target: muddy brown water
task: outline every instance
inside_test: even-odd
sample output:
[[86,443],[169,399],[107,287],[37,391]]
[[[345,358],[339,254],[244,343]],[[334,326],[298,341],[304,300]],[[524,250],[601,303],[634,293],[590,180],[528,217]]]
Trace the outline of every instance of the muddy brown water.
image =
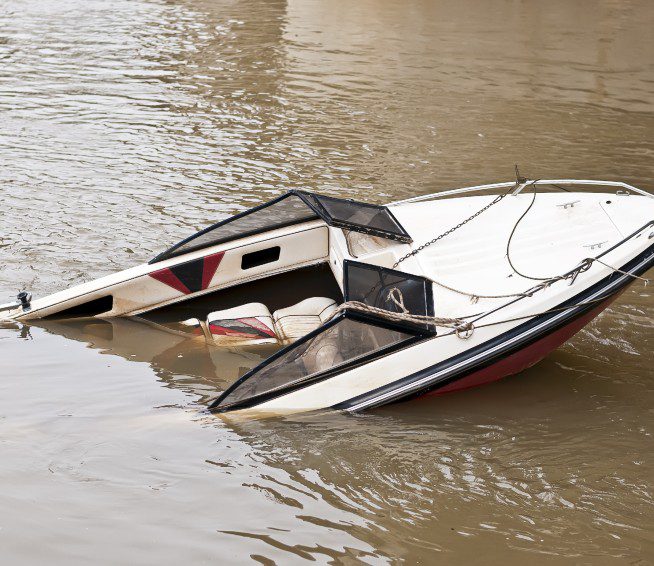
[[[532,177],[612,178],[654,190],[654,4],[646,1],[375,1],[314,0],[22,1],[0,3],[0,291],[7,300],[21,287],[41,295],[142,262],[195,230],[296,186],[379,202],[475,183],[510,179],[516,161]],[[204,412],[207,402],[257,356],[251,352],[216,354],[196,343],[130,320],[0,327],[0,558],[4,564],[347,563],[490,563],[648,564],[654,561],[653,448],[653,289],[637,285],[568,344],[530,370],[483,389],[396,405],[357,416],[330,415],[229,424]]]

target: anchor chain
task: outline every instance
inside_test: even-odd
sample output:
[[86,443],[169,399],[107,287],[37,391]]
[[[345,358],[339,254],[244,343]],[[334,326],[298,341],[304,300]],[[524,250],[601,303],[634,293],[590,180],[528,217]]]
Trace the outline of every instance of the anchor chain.
[[467,224],[498,203],[506,197],[516,187],[512,187],[509,191],[497,196],[495,199],[472,215],[455,226],[429,241],[421,245],[396,261],[392,267],[394,269],[401,263],[407,259],[416,255],[425,249],[441,240]]

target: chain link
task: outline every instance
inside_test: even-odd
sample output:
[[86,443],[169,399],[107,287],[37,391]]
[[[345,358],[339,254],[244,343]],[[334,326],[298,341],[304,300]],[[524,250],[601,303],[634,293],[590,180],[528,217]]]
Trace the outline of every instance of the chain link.
[[434,244],[443,238],[449,235],[468,223],[505,198],[514,187],[512,187],[509,191],[497,196],[493,201],[468,218],[431,240],[421,245],[396,261],[392,267],[394,269],[401,263],[407,259],[416,255],[426,248]]

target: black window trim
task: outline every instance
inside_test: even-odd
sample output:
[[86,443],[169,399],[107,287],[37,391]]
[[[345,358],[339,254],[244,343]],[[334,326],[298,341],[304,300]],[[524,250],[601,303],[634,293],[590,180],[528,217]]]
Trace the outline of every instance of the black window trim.
[[[332,226],[344,228],[373,235],[378,235],[385,238],[410,244],[413,240],[392,212],[388,206],[362,202],[351,199],[341,198],[298,190],[293,190],[293,192],[299,196],[327,223]],[[352,222],[335,220],[319,200],[321,199],[342,203],[351,203],[358,206],[379,210],[385,210],[393,220],[400,232],[399,234],[386,230]]]
[[[376,316],[355,311],[346,310],[296,341],[282,348],[264,360],[237,380],[213,401],[209,404],[208,410],[219,413],[248,408],[343,373],[364,364],[414,344],[425,339],[431,338],[432,334],[414,327],[407,327]],[[274,361],[334,326],[345,318],[414,335],[406,339],[344,362],[336,366],[277,387],[266,392],[220,407],[221,402],[226,398],[245,381],[256,376],[257,373]]]
[[[399,234],[351,222],[338,221],[333,219],[312,192],[293,189],[267,202],[248,209],[209,226],[187,237],[156,256],[147,263],[153,264],[201,249],[270,231],[319,219],[323,220],[328,225],[379,236],[404,243],[411,243],[412,239],[388,207],[348,199],[344,199],[323,195],[317,195],[318,197],[340,202],[350,202],[359,206],[386,210],[401,231]],[[301,199],[314,214],[314,217],[280,223],[274,226],[246,231],[236,236],[232,236],[219,239],[208,244],[199,244],[190,247],[182,252],[177,252],[181,247],[201,236],[215,229],[278,203],[291,196],[295,196]]]
[[[298,224],[302,224],[309,221],[320,219],[320,217],[310,205],[310,209],[314,212],[315,218],[309,218],[295,221],[291,221],[277,224],[272,228],[266,228],[256,229],[244,232],[235,237],[228,237],[218,240],[207,245],[199,244],[186,250],[182,253],[175,253],[179,248],[200,236],[205,234],[215,229],[273,205],[285,199],[294,194],[294,191],[290,191],[269,201],[243,211],[211,225],[199,231],[184,239],[158,255],[147,263],[152,264],[197,250],[254,235],[270,231],[272,229],[282,228]],[[306,200],[300,197],[303,202],[307,204]]]
[[[431,280],[422,276],[376,265],[347,259],[343,260],[343,295],[346,302],[351,300],[349,286],[348,270],[350,266],[361,266],[371,270],[382,271],[391,275],[408,277],[424,281],[426,295],[425,299],[427,309],[426,314],[433,317],[435,312],[434,307],[433,288],[433,284]],[[423,332],[428,332],[434,335],[437,329],[432,325],[425,328],[418,324],[412,323],[402,323],[396,322],[396,326],[415,331],[417,326]]]

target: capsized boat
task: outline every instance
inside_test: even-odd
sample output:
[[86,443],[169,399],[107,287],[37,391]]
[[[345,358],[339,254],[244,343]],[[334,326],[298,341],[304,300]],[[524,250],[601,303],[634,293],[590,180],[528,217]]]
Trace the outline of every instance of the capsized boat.
[[35,300],[25,291],[13,302],[0,306],[0,317],[13,320],[138,317],[156,324],[177,325],[180,331],[194,333],[216,348],[264,347],[273,353],[238,379],[209,406],[212,411],[245,415],[332,409],[358,411],[428,393],[445,393],[495,381],[531,366],[574,335],[654,265],[654,196],[622,182],[582,180],[518,180],[511,182],[483,185],[422,196],[386,205],[376,205],[297,190],[215,224],[183,240],[144,264]]

